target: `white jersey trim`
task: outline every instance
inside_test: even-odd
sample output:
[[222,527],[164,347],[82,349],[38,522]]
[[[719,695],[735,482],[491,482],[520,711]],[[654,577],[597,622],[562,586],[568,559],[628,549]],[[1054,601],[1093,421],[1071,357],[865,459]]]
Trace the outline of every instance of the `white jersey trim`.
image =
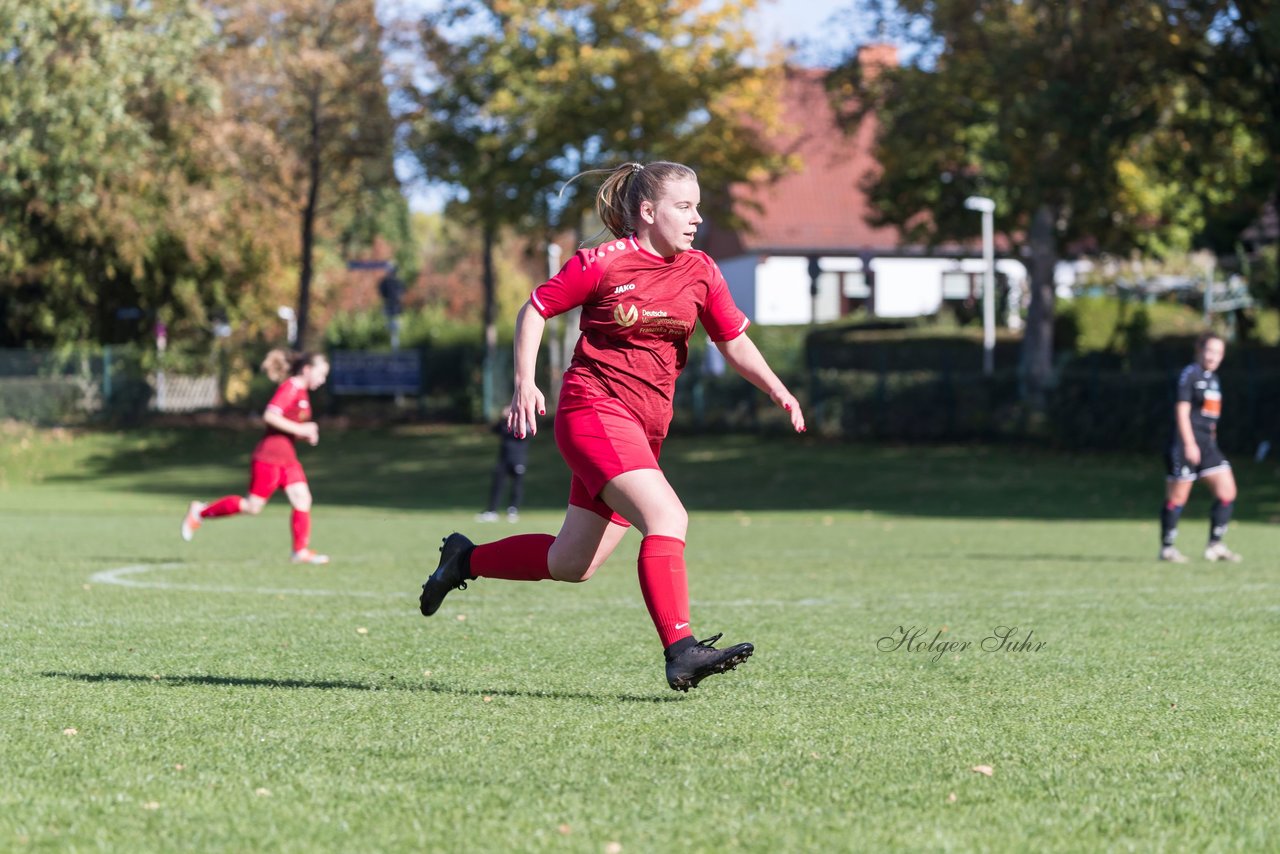
[[544,315],[547,311],[545,304],[537,297],[537,292],[536,290],[531,293],[530,300],[538,311]]

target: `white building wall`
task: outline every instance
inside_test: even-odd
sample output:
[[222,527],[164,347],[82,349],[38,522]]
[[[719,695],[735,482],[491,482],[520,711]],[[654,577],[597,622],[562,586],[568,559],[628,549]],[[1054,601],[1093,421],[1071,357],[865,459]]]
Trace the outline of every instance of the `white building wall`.
[[770,256],[756,267],[756,285],[757,301],[756,322],[769,325],[805,324],[811,321],[807,259],[803,257]]
[[913,317],[937,314],[942,302],[942,273],[956,268],[954,261],[949,259],[876,257],[870,261],[875,283],[874,296],[874,313],[881,317]]
[[[807,256],[745,256],[718,261],[736,303],[754,322],[766,325],[794,325],[835,320],[839,317],[841,301],[839,272],[862,272],[863,264],[859,257],[822,257],[816,313],[811,298]],[[934,315],[942,308],[942,273],[957,270],[980,274],[983,270],[982,258],[915,258],[873,257],[869,264],[875,278],[874,312],[877,316],[900,318]],[[1026,267],[1017,259],[996,259],[996,270],[1006,275],[1016,292],[1026,293]]]
[[757,292],[756,281],[757,255],[747,255],[716,262],[726,280],[735,303],[753,322],[760,322],[756,316]]

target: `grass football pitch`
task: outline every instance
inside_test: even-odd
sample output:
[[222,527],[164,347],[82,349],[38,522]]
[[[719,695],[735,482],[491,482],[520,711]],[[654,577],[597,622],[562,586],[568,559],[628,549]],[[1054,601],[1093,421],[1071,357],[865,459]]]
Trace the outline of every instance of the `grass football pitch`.
[[1155,562],[1161,462],[1149,457],[1065,455],[991,447],[898,448],[824,443],[809,438],[677,437],[668,441],[663,464],[692,514],[688,557],[695,632],[756,643],[755,657],[684,696],[665,687],[660,649],[635,581],[636,533],[586,585],[481,580],[449,596],[437,617],[422,619],[415,598],[443,536],[456,528],[481,541],[559,527],[568,478],[547,431],[536,438],[521,520],[477,525],[496,448],[492,435],[470,428],[330,431],[302,453],[316,497],[313,544],[335,558],[327,568],[289,565],[287,505],[279,495],[261,516],[208,521],[190,544],[177,536],[186,503],[244,490],[255,432],[166,430],[75,435],[10,426],[0,429],[0,769],[0,851],[353,851],[1264,850],[1280,839],[1278,467],[1235,459],[1242,495],[1228,542],[1246,557],[1238,566],[1201,561],[1208,497],[1196,490],[1182,522],[1183,567]]

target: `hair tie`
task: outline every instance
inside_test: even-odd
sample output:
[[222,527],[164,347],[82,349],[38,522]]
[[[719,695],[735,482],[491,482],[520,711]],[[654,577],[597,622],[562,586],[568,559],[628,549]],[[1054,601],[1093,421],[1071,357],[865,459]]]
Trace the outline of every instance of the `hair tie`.
[[638,173],[644,169],[644,165],[639,163],[634,163],[632,167],[632,174]]

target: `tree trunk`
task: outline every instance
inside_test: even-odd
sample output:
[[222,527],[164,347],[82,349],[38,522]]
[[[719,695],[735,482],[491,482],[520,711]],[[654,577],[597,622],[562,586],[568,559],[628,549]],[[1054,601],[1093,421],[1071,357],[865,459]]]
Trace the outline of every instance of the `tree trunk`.
[[319,190],[321,181],[320,130],[319,104],[317,96],[313,93],[311,105],[311,120],[308,165],[308,183],[307,200],[302,213],[302,231],[298,306],[296,314],[296,340],[292,344],[296,349],[304,350],[307,336],[311,295],[315,233],[315,222],[317,215]]
[[1042,204],[1035,211],[1029,231],[1029,241],[1031,253],[1030,296],[1027,324],[1023,340],[1021,361],[1025,384],[1025,400],[1033,411],[1042,412],[1046,407],[1048,394],[1053,382],[1053,335],[1055,296],[1054,273],[1058,257],[1054,227],[1055,214],[1049,206]]

